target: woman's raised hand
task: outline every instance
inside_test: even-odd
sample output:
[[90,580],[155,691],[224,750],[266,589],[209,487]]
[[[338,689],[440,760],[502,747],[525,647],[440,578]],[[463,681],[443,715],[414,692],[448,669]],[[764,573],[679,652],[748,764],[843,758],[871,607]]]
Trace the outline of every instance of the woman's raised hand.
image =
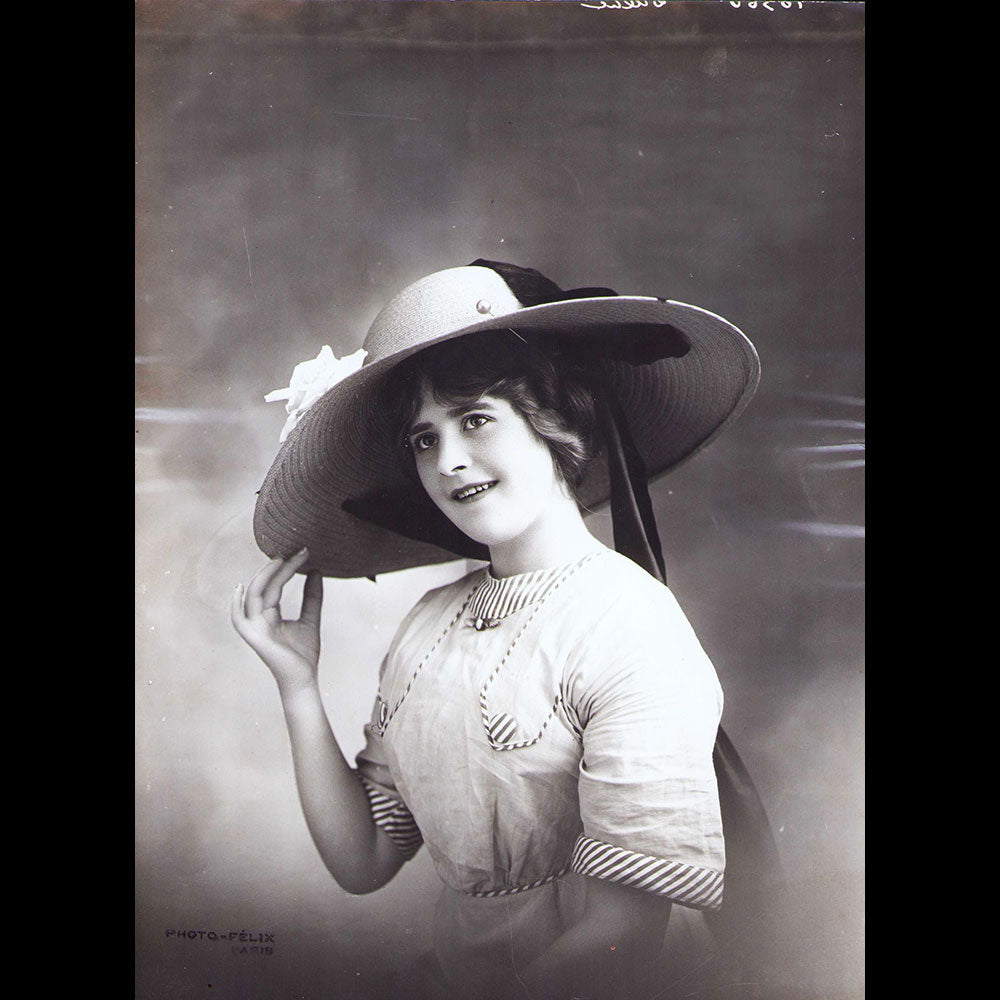
[[306,561],[309,553],[304,549],[288,559],[272,559],[256,574],[245,589],[242,584],[238,585],[232,599],[231,614],[234,628],[269,667],[283,693],[315,683],[320,650],[320,626],[323,591],[322,576],[317,572],[311,572],[306,576],[300,615],[297,620],[284,620],[281,615],[280,600],[283,587]]

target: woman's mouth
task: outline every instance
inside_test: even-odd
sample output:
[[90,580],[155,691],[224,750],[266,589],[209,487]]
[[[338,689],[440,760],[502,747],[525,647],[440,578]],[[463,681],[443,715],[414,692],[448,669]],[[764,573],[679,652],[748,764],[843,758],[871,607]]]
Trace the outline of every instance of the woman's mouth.
[[472,501],[480,497],[487,491],[497,484],[495,480],[463,487],[452,491],[451,498],[458,502],[467,502]]

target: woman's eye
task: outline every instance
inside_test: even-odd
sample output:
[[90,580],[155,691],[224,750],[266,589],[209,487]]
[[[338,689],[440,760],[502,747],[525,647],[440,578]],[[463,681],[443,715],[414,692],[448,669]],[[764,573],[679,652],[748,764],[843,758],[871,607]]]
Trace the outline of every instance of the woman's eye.
[[489,418],[483,415],[476,414],[466,415],[464,422],[466,429],[475,429],[482,426],[488,422]]
[[435,434],[425,433],[417,436],[412,439],[411,444],[414,452],[422,452],[433,446],[436,440]]

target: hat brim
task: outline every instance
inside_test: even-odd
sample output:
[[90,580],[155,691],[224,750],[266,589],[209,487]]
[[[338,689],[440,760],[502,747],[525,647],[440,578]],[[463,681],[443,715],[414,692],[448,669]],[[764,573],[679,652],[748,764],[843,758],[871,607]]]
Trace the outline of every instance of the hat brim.
[[[574,339],[606,338],[619,344],[657,327],[679,330],[689,347],[683,356],[661,358],[642,365],[613,359],[629,351],[613,351],[600,363],[602,376],[616,395],[651,480],[667,473],[708,445],[746,406],[759,383],[760,363],[753,345],[736,326],[706,309],[674,301],[642,296],[618,296],[553,302],[518,310],[515,314],[484,320],[374,360],[338,384],[313,405],[284,442],[260,490],[254,516],[254,534],[260,549],[270,557],[286,557],[307,545],[310,555],[307,568],[335,578],[358,578],[466,557],[483,558],[486,550],[454,529],[404,472],[381,392],[386,374],[407,357],[434,344],[475,333],[504,329],[558,336],[571,346]],[[596,459],[577,493],[584,508],[596,508],[609,499],[606,463]],[[400,500],[396,515],[388,498]]]

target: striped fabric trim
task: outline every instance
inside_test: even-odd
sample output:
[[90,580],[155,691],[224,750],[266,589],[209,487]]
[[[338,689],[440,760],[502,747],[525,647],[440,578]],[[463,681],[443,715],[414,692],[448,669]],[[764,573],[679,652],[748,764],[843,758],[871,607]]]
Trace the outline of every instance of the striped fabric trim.
[[561,877],[569,870],[569,865],[558,872],[523,885],[483,891],[470,891],[465,894],[478,898],[490,898],[515,894],[548,884]]
[[501,744],[506,742],[512,738],[515,734],[517,729],[517,722],[513,717],[506,713],[498,713],[489,720],[488,730],[491,742],[494,744]]
[[604,879],[637,888],[666,897],[679,904],[700,910],[718,910],[722,902],[724,877],[722,871],[670,861],[620,848],[581,835],[575,846],[571,866],[574,872]]
[[416,822],[406,806],[402,802],[383,793],[365,778],[357,775],[367,795],[373,821],[379,827],[388,835],[407,860],[414,856],[423,842],[422,836]]
[[557,567],[498,579],[491,576],[487,569],[485,583],[478,589],[469,605],[470,623],[480,630],[492,627],[502,619],[543,598],[549,588],[567,567]]

